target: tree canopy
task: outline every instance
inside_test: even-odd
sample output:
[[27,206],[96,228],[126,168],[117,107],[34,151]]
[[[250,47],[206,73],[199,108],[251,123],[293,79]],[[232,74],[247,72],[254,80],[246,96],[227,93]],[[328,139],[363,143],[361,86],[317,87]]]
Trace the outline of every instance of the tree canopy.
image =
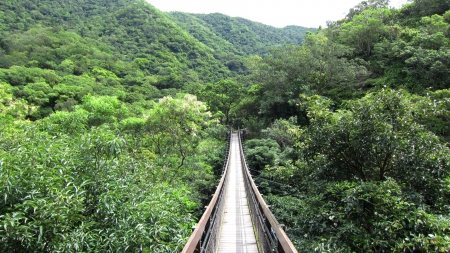
[[386,0],[368,0],[356,5],[343,19],[329,22],[326,28],[313,29],[294,26],[279,28],[221,14],[164,13],[142,0],[86,1],[0,1],[0,225],[0,251],[7,252],[179,252],[215,187],[221,173],[227,126],[246,130],[246,156],[260,190],[297,248],[306,252],[448,252],[450,248],[450,144],[450,29],[450,4],[448,0],[413,0],[399,9],[391,8]]

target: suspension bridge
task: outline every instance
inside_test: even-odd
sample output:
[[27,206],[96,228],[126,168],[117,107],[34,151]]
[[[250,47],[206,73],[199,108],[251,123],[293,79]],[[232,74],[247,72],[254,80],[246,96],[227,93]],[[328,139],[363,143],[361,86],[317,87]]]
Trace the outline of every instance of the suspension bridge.
[[279,224],[262,197],[253,181],[245,159],[242,143],[242,131],[230,134],[229,139],[226,162],[225,162],[222,176],[215,193],[184,248],[182,253],[241,253],[296,253],[297,251],[284,231],[284,226]]

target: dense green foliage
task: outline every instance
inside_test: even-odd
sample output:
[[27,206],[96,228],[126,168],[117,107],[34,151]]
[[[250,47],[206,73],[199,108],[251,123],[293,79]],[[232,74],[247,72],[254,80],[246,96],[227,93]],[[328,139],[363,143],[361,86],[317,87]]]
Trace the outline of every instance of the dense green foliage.
[[231,114],[238,103],[245,95],[245,90],[242,84],[236,82],[232,80],[223,80],[214,84],[207,84],[199,91],[199,95],[202,100],[208,103],[211,111],[218,114],[223,114],[224,118],[221,122],[228,126],[230,123]]
[[[307,252],[448,252],[450,248],[450,196],[449,103],[450,99],[448,73],[450,66],[447,57],[449,50],[450,6],[448,1],[430,0],[416,0],[399,10],[387,8],[387,0],[364,1],[351,10],[345,19],[329,23],[328,27],[306,37],[302,46],[289,46],[273,50],[266,58],[255,57],[248,59],[250,89],[248,97],[238,106],[242,122],[248,130],[249,134],[260,138],[247,141],[247,156],[256,180],[279,221],[287,225],[287,233],[299,250]],[[279,144],[268,150],[274,141]]]
[[[212,49],[199,42],[186,32],[172,22],[167,16],[144,1],[129,0],[107,1],[58,1],[55,5],[54,1],[41,1],[38,6],[31,1],[23,0],[16,2],[8,1],[0,3],[0,9],[3,13],[0,23],[4,24],[0,29],[2,37],[2,47],[7,53],[12,53],[8,42],[3,37],[14,34],[25,32],[32,28],[39,27],[51,27],[75,32],[85,38],[91,38],[108,48],[109,54],[113,55],[126,62],[136,62],[136,67],[147,75],[158,75],[162,86],[169,88],[182,88],[183,83],[194,83],[212,81],[217,81],[225,77],[229,77],[234,75],[224,64],[214,58]],[[29,48],[34,51],[40,51],[40,46],[36,45]],[[44,68],[55,68],[51,65]]]
[[[198,39],[208,45],[212,42],[219,42],[221,47],[230,43],[237,49],[237,53],[247,55],[264,55],[268,53],[268,49],[272,47],[278,47],[286,45],[300,45],[305,37],[307,31],[314,31],[317,29],[294,26],[290,26],[280,29],[241,18],[233,18],[219,13],[207,14],[189,14],[175,12],[171,14],[180,25],[185,28]],[[211,34],[206,39],[204,35],[209,33]]]
[[163,13],[141,0],[88,1],[41,1],[19,0],[0,2],[0,195],[0,251],[5,252],[179,252],[215,186],[221,165],[226,125],[245,127],[250,138],[246,144],[247,158],[257,183],[280,222],[287,225],[287,233],[301,252],[448,252],[450,248],[450,78],[450,2],[446,0],[415,0],[399,9],[388,8],[388,0],[368,0],[352,8],[344,19],[328,23],[328,28],[316,30],[292,26],[280,29],[243,19],[216,14]]
[[[113,96],[83,96],[83,102],[70,112],[57,112],[36,123],[8,117],[7,112],[2,110],[2,128],[0,156],[1,171],[0,175],[2,202],[0,206],[1,246],[2,252],[110,252],[114,251],[127,252],[170,252],[179,251],[190,234],[191,226],[196,222],[197,210],[202,210],[205,195],[213,190],[217,182],[213,176],[213,166],[223,147],[223,141],[216,141],[217,133],[225,133],[212,120],[204,104],[190,94],[177,98],[165,97],[142,114],[132,113],[130,107]],[[11,98],[3,95],[3,103],[17,104]]]
[[[295,243],[301,248],[320,251],[345,252],[351,251],[360,252],[445,252],[450,246],[448,226],[450,221],[448,216],[450,196],[449,180],[450,176],[450,150],[440,142],[438,137],[421,124],[421,119],[442,113],[430,99],[411,95],[405,92],[385,90],[375,93],[370,93],[358,100],[351,101],[337,111],[330,111],[330,101],[316,96],[308,98],[306,105],[311,122],[308,127],[303,128],[287,123],[291,139],[296,140],[295,147],[300,155],[293,164],[285,157],[279,156],[277,165],[269,164],[264,176],[292,187],[284,187],[285,192],[273,192],[284,196],[273,195],[268,198],[277,211],[283,210],[279,217],[289,224]],[[421,104],[421,109],[412,105]],[[275,128],[266,132],[276,132]]]
[[0,205],[0,252],[180,252],[216,184],[223,157],[225,128],[220,126],[207,110],[207,106],[191,95],[175,94],[185,91],[196,92],[207,83],[238,74],[228,68],[229,63],[216,59],[212,49],[198,41],[171,21],[167,16],[143,1],[41,1],[38,5],[29,0],[0,2],[0,126],[0,180],[2,201]]

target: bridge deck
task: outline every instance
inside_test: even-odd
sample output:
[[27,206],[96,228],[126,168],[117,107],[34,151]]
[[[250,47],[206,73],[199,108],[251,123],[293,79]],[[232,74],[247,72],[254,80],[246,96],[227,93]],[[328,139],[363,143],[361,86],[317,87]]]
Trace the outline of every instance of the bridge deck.
[[258,250],[253,227],[249,211],[247,197],[245,189],[242,167],[240,156],[238,135],[233,133],[231,140],[231,149],[230,164],[226,191],[224,211],[220,235],[218,253],[229,253],[233,252],[238,253],[242,252],[251,253],[257,253]]

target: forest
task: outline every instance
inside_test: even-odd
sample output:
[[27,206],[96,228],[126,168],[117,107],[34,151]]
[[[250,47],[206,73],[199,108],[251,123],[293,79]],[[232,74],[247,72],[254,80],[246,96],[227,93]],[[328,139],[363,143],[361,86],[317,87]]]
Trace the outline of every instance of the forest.
[[163,13],[144,0],[42,0],[5,0],[0,6],[0,252],[180,252],[216,186],[222,170],[228,127],[246,129],[246,157],[256,182],[279,222],[285,224],[287,233],[299,252],[450,252],[450,0],[413,0],[398,9],[389,7],[389,0],[366,0],[350,9],[344,18],[317,29],[294,26],[276,28],[241,18],[234,18],[221,14]]

